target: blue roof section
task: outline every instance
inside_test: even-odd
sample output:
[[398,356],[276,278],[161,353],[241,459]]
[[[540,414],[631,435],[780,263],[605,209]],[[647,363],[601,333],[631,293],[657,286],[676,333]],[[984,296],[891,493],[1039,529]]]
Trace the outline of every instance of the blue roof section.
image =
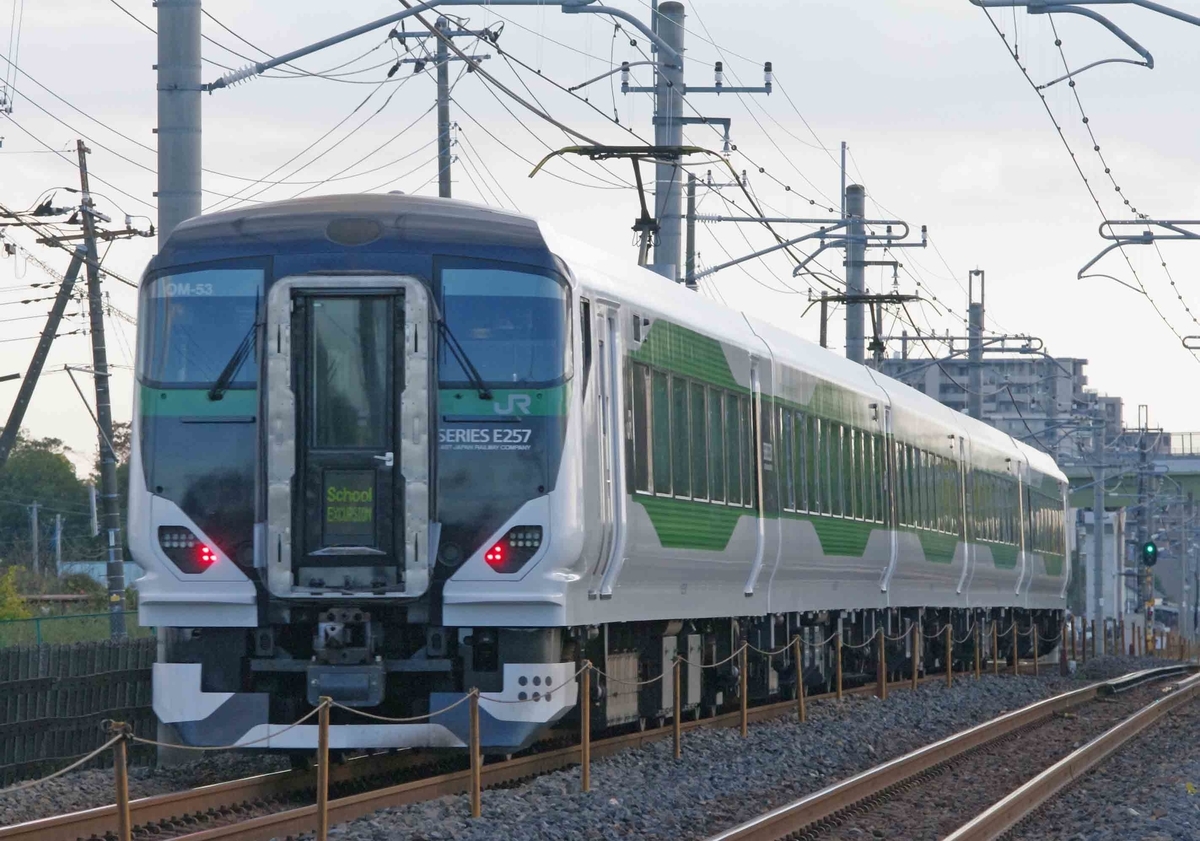
[[396,260],[392,254],[450,255],[508,260],[553,268],[554,262],[536,222],[529,217],[456,200],[401,195],[352,194],[324,196],[258,204],[189,219],[174,230],[148,268],[150,272],[173,266],[251,257],[275,258],[275,275],[317,271],[415,271],[413,260]]

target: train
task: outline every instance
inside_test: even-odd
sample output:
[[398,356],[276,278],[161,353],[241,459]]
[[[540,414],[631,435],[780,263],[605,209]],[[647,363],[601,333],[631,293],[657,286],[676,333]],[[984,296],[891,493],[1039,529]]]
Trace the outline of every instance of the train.
[[[137,580],[139,623],[159,628],[160,652],[153,669],[154,712],[178,743],[300,752],[316,747],[317,725],[303,719],[325,696],[336,702],[328,732],[331,749],[462,748],[468,737],[467,692],[479,690],[480,743],[488,753],[512,753],[578,712],[579,669],[593,663],[591,713],[598,728],[643,727],[673,715],[674,663],[679,657],[682,715],[709,715],[738,703],[742,685],[755,701],[786,697],[830,683],[832,635],[851,643],[952,624],[958,637],[979,620],[1037,625],[1050,646],[1065,608],[1067,480],[1051,457],[876,371],[560,233],[545,220],[449,199],[365,193],[258,204],[189,219],[172,232],[141,278],[128,525],[130,551],[145,573]],[[889,669],[945,664],[942,642],[911,644],[915,634],[890,643]],[[798,636],[805,642],[798,663],[791,657],[729,659],[743,643],[772,651]],[[873,647],[845,648],[846,680],[871,673]]]

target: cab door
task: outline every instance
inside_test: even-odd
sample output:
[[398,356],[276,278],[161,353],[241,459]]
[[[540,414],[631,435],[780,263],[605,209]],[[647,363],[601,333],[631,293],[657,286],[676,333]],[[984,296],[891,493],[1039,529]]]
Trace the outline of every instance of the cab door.
[[405,293],[402,289],[373,292],[298,291],[293,298],[292,323],[297,421],[298,503],[295,507],[293,558],[294,583],[299,588],[317,590],[383,591],[404,584],[404,563],[397,550],[404,548],[404,508],[403,477],[397,459],[400,437],[397,408],[404,385]]
[[330,600],[416,598],[427,592],[437,530],[430,493],[432,392],[430,297],[425,283],[409,275],[296,275],[279,278],[268,288],[264,337],[264,378],[261,390],[263,517],[255,526],[256,566],[270,593],[276,597]]

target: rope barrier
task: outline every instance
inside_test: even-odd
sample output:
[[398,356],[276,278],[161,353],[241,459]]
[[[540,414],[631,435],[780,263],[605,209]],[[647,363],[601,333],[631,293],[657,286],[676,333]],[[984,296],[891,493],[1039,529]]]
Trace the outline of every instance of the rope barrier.
[[125,732],[114,737],[93,751],[67,766],[44,777],[0,789],[0,796],[32,788],[76,769],[93,759],[126,737]]
[[865,641],[859,644],[853,644],[843,643],[843,648],[858,649],[871,645],[876,644],[876,640],[874,635]]
[[698,664],[681,657],[678,658],[680,662],[689,665],[700,668],[714,668],[728,663],[741,654],[742,650],[749,645],[743,642],[743,645],[737,649],[728,657],[718,662],[711,664]]
[[910,637],[911,631],[905,631],[895,636],[891,636],[885,633],[884,636],[886,640],[895,642],[897,641],[906,640]]
[[791,643],[786,644],[780,648],[773,651],[768,651],[760,649],[746,642],[746,646],[752,651],[769,658],[790,650],[792,647]]
[[331,706],[359,716],[387,723],[412,723],[427,720],[445,713],[468,701],[478,690],[472,689],[461,698],[436,711],[420,715],[408,717],[388,717],[348,707],[336,701],[331,701]]
[[276,731],[271,732],[266,736],[251,741],[219,746],[196,746],[161,742],[130,734],[129,738],[136,743],[168,748],[178,748],[200,752],[230,750],[242,748],[263,742],[287,732],[303,723],[318,713],[325,704],[320,704],[296,721]]
[[619,684],[629,686],[643,686],[655,683],[664,679],[665,672],[661,673],[657,676],[646,680],[638,681],[629,681],[613,677],[609,675],[605,672],[593,666],[593,670],[600,676],[604,677],[608,681]]
[[838,631],[835,630],[829,637],[822,641],[817,643],[811,643],[802,640],[802,644],[814,648],[822,648],[835,640],[838,635]]
[[955,639],[953,640],[955,644],[962,644],[968,641],[972,636],[976,622],[973,620],[971,624],[966,630],[965,635],[962,639]]
[[932,640],[941,638],[944,636],[945,628],[949,626],[943,626],[932,634],[925,634],[922,630],[922,635],[924,638]]

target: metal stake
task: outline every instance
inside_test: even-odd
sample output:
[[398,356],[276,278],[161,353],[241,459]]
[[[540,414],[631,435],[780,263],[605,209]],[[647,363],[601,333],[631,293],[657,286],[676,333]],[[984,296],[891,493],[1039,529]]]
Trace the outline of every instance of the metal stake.
[[992,638],[992,649],[993,675],[998,677],[999,671],[999,658],[998,635],[998,623],[994,619],[991,624]]
[[681,756],[681,661],[677,655],[673,666],[674,678],[673,692],[674,710],[673,730],[674,750],[674,758],[678,760]]
[[1033,659],[1033,668],[1035,677],[1039,676],[1039,656],[1038,631],[1036,623],[1033,623],[1031,627],[1032,631]]
[[918,622],[914,622],[910,627],[910,632],[912,639],[911,687],[914,691],[917,687],[918,681],[919,655],[920,630]]
[[1095,619],[1090,619],[1091,639],[1091,649],[1092,658],[1095,659],[1096,655],[1096,648],[1097,640]]
[[840,628],[835,638],[836,668],[836,700],[841,701],[843,697],[842,672],[842,641]]
[[592,667],[591,660],[586,660],[581,677],[581,696],[580,700],[581,720],[581,792],[590,792],[590,735],[591,675]]
[[1019,648],[1019,629],[1016,616],[1014,615],[1011,628],[1012,642],[1013,676],[1020,676]]
[[883,629],[879,628],[877,632],[878,658],[877,696],[882,700],[886,700],[887,696],[887,677],[886,664],[885,635]]
[[317,787],[316,796],[317,822],[316,841],[327,841],[329,824],[328,807],[329,772],[329,740],[330,698],[323,696],[319,698],[317,769]]
[[978,622],[974,624],[974,656],[975,678],[977,680],[981,679],[981,655],[980,632]]
[[740,691],[740,731],[743,738],[748,736],[748,644],[743,642],[741,650]]
[[471,691],[469,706],[469,744],[471,777],[470,792],[470,809],[472,818],[479,818],[481,814],[481,768],[482,760],[480,746],[479,706],[479,692],[474,687]]
[[805,695],[803,676],[801,641],[799,636],[795,635],[792,642],[794,662],[796,671],[797,687],[798,717],[799,722],[804,723],[807,719]]
[[131,819],[129,801],[127,757],[127,750],[126,745],[127,739],[126,724],[122,722],[111,722],[109,732],[115,735],[120,733],[122,737],[114,745],[114,771],[115,793],[118,823],[118,841],[131,841]]
[[946,683],[948,688],[952,686],[953,677],[952,668],[952,626],[948,620],[945,630],[945,648],[946,670]]

